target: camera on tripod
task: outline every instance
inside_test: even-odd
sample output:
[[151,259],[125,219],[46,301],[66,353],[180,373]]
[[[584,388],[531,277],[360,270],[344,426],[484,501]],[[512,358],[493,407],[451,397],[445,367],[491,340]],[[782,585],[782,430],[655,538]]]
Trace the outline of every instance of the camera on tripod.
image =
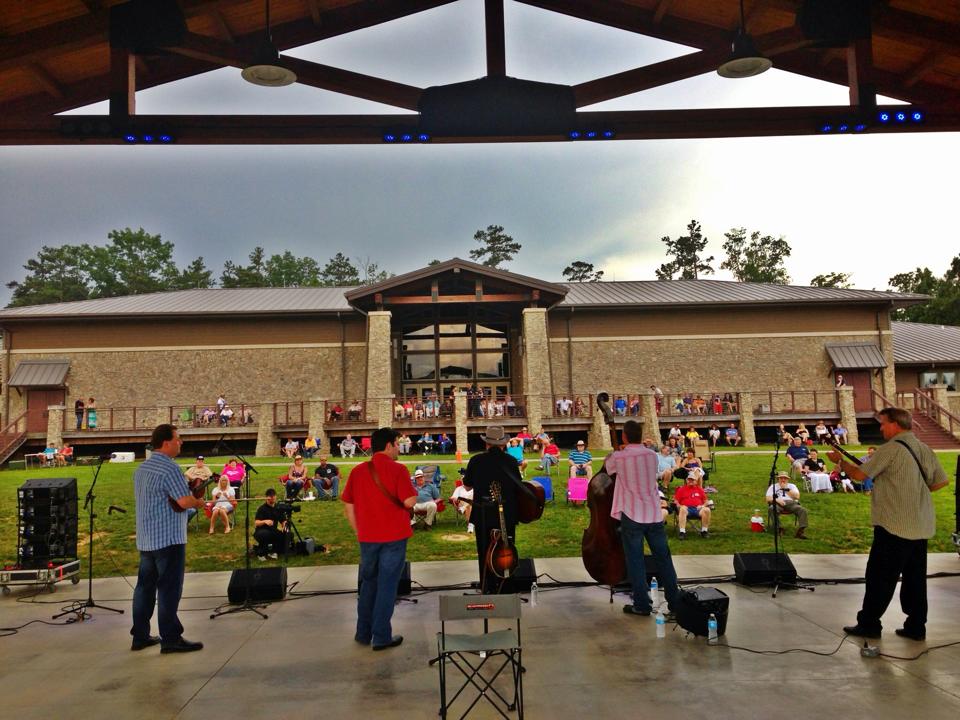
[[298,505],[288,502],[279,502],[274,506],[279,512],[285,515],[289,518],[293,513],[300,512],[302,508]]

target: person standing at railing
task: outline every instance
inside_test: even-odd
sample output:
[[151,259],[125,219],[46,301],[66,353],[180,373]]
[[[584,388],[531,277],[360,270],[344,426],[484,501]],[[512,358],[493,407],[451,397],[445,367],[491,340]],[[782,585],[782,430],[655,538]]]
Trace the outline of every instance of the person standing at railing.
[[95,399],[91,396],[86,403],[87,425],[87,430],[93,430],[97,428],[97,412]]
[[85,404],[82,398],[78,398],[75,402],[75,408],[76,430],[81,430],[83,426],[83,421],[85,413]]

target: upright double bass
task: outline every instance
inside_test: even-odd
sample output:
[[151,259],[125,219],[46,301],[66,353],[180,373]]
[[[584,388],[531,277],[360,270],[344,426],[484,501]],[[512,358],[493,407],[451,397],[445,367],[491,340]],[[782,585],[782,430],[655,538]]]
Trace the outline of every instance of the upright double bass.
[[[602,469],[592,477],[588,487],[587,501],[590,512],[590,524],[583,534],[581,548],[583,563],[589,575],[600,584],[614,585],[623,581],[627,577],[625,556],[619,532],[619,522],[611,517],[615,480]],[[615,425],[614,415],[609,405],[609,397],[607,393],[598,393],[597,404],[603,415],[609,431],[612,445],[615,450],[620,447]]]

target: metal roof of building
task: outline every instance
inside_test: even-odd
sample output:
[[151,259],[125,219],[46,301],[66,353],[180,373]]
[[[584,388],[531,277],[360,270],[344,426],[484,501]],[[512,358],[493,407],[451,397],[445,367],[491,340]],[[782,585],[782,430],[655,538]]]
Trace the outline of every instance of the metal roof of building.
[[114,316],[228,314],[232,315],[255,314],[334,312],[338,311],[353,312],[344,297],[344,292],[353,288],[333,287],[305,288],[257,288],[195,289],[12,308],[0,310],[0,320],[24,318],[103,316]]
[[918,303],[927,300],[927,296],[886,291],[782,285],[700,279],[696,280],[563,283],[569,290],[560,307],[581,307],[626,305],[631,306],[694,305],[781,304],[786,303],[867,303],[888,302],[898,306]]
[[894,357],[897,364],[931,365],[936,364],[960,364],[960,327],[955,326],[902,322],[892,322]]
[[19,362],[14,371],[8,384],[11,387],[62,387],[71,362],[65,359],[48,359],[46,360],[27,360]]
[[882,353],[875,343],[869,342],[861,342],[857,343],[842,343],[824,345],[835,369],[846,370],[884,368],[887,364]]
[[[518,282],[529,281],[540,287],[566,291],[566,297],[554,307],[633,307],[782,304],[801,303],[890,303],[894,306],[912,305],[927,300],[927,296],[886,291],[780,285],[711,280],[642,281],[577,283],[548,283],[512,273],[488,270],[488,274]],[[190,315],[221,314],[230,315],[294,313],[356,312],[346,299],[367,295],[356,291],[367,288],[345,287],[319,287],[315,288],[265,288],[197,289],[1,309],[0,320],[105,316]],[[465,261],[454,259],[449,264],[466,265]]]

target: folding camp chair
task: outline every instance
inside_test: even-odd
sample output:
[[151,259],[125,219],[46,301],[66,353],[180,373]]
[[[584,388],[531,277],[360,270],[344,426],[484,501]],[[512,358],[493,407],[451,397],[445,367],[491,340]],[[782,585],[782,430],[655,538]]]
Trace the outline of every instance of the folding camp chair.
[[[520,626],[521,602],[518,594],[502,595],[440,595],[440,611],[441,631],[437,633],[438,651],[436,660],[439,670],[440,694],[441,704],[439,714],[443,719],[470,685],[478,693],[459,716],[461,720],[469,714],[481,699],[485,699],[503,718],[509,718],[508,712],[516,711],[519,719],[523,719],[523,699]],[[454,621],[483,621],[483,632],[478,634],[447,634],[446,623]],[[466,680],[449,700],[446,691],[448,662],[461,672]],[[507,668],[513,684],[513,698],[509,701],[494,685]],[[488,624],[491,619],[515,620],[515,627],[491,631]]]
[[545,502],[549,502],[554,500],[554,494],[552,488],[552,478],[549,476],[541,476],[532,477],[530,481],[538,484],[543,487],[545,495]]
[[360,437],[360,442],[359,449],[362,455],[367,456],[372,455],[372,440],[370,436]]
[[589,483],[589,478],[573,476],[568,481],[566,498],[568,503],[580,502],[587,503],[587,490]]

